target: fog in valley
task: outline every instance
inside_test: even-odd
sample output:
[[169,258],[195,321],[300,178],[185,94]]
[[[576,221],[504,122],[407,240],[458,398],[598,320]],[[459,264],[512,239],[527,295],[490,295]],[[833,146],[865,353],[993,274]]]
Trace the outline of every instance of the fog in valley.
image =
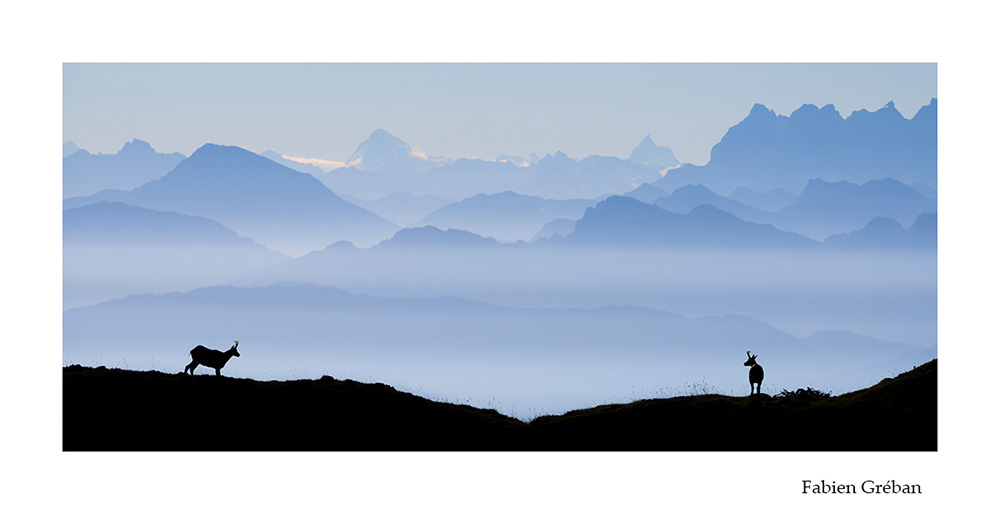
[[427,158],[387,131],[377,130],[341,168],[326,171],[269,154],[209,143],[187,156],[164,156],[137,139],[115,155],[90,156],[76,147],[64,160],[63,245],[63,363],[180,373],[196,344],[223,350],[239,339],[241,356],[227,363],[223,375],[264,380],[316,379],[322,376],[382,383],[429,398],[490,408],[525,419],[613,402],[702,393],[747,395],[746,351],[754,352],[765,369],[763,393],[809,387],[838,394],[865,387],[937,357],[936,99],[905,120],[892,106],[843,118],[809,105],[784,118],[758,105],[719,142],[708,165],[680,164],[669,150],[643,138],[629,159],[595,156],[577,160],[562,154],[513,160]]

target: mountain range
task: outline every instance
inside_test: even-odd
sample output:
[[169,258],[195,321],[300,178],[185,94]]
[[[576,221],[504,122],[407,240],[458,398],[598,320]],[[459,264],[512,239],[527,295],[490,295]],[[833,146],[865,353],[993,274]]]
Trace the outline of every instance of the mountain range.
[[904,228],[896,219],[880,217],[874,219],[862,228],[848,233],[836,234],[829,237],[824,241],[824,245],[831,248],[860,249],[924,250],[937,250],[937,214],[920,214],[909,228]]
[[[859,185],[843,181],[832,183],[817,179],[810,180],[801,194],[790,199],[782,194],[779,202],[786,205],[774,211],[765,211],[745,204],[731,197],[722,197],[703,185],[682,186],[669,194],[655,186],[646,184],[625,195],[676,213],[687,213],[699,205],[710,205],[750,222],[774,225],[783,230],[797,233],[820,241],[831,235],[859,229],[876,217],[892,218],[906,225],[912,224],[920,214],[937,213],[936,201],[923,196],[914,189],[890,178],[867,182]],[[742,197],[754,200],[751,193],[741,193]],[[779,190],[773,190],[770,194],[777,195]]]
[[862,183],[889,177],[906,184],[922,184],[933,189],[937,188],[937,101],[935,97],[910,119],[903,118],[891,101],[875,112],[857,110],[845,119],[830,104],[820,108],[807,103],[788,116],[782,116],[760,104],[755,104],[746,118],[731,128],[712,150],[709,162],[703,166],[688,165],[672,170],[653,184],[669,192],[684,185],[699,184],[726,195],[741,186],[760,193],[779,188],[800,192],[811,178],[834,182],[844,181]]
[[[651,373],[685,352],[717,363],[748,341],[789,358],[779,369],[789,370],[797,361],[833,357],[812,346],[888,348],[900,341],[931,349],[937,340],[937,289],[936,140],[936,100],[911,119],[902,119],[891,104],[874,113],[858,112],[843,120],[833,109],[804,106],[786,118],[760,106],[725,135],[706,166],[677,165],[669,149],[644,138],[627,159],[594,155],[577,160],[563,153],[492,160],[430,158],[385,131],[375,131],[348,160],[350,166],[327,172],[268,151],[260,155],[240,148],[208,144],[142,185],[64,199],[64,308],[74,313],[65,333],[77,357],[88,346],[109,348],[107,354],[149,359],[141,337],[115,324],[131,314],[114,306],[147,304],[136,317],[152,326],[193,320],[188,342],[266,336],[269,364],[279,370],[313,364],[309,353],[282,354],[281,349],[324,348],[322,363],[399,374],[398,379],[445,390],[450,380],[471,383],[546,361],[546,376],[559,378],[560,366],[575,362],[592,383],[618,384],[638,372]],[[152,149],[136,139],[114,156],[151,155]],[[65,144],[64,174],[88,154]],[[565,383],[565,397],[589,382],[578,377]],[[888,352],[868,362],[884,375]],[[417,362],[441,363],[436,374],[417,369]],[[123,297],[91,310],[70,308]],[[714,345],[722,349],[715,355],[696,353]]]
[[430,195],[419,196],[401,191],[397,191],[386,196],[372,200],[365,200],[345,194],[339,195],[344,199],[361,207],[371,211],[384,218],[402,227],[412,226],[432,212],[455,202],[453,199]]
[[289,169],[266,158],[236,147],[206,144],[163,177],[130,191],[106,191],[82,200],[86,202],[111,201],[158,210],[170,211],[213,219],[242,235],[247,236],[268,247],[292,255],[300,255],[340,240],[347,240],[362,246],[374,244],[391,236],[399,227],[370,212],[342,199],[323,186],[315,177]]
[[758,250],[788,248],[804,249],[819,246],[816,242],[798,234],[781,231],[770,225],[763,225],[745,221],[712,205],[700,204],[685,214],[674,213],[624,196],[612,196],[586,211],[575,227],[574,231],[565,238],[566,243],[575,244],[613,246],[647,246],[712,249],[721,248],[752,248]]
[[427,195],[464,199],[479,194],[492,194],[511,191],[524,195],[563,200],[567,199],[594,198],[602,195],[624,193],[643,183],[661,178],[658,169],[671,149],[656,146],[647,138],[633,151],[644,164],[614,157],[590,156],[578,161],[561,152],[542,157],[516,158],[502,156],[496,160],[428,158],[412,150],[408,144],[382,130],[376,130],[347,161],[348,167],[327,172],[321,179],[332,191],[368,200],[381,197],[400,191],[420,196]]
[[628,159],[629,160],[641,166],[659,171],[668,169],[682,164],[676,158],[669,147],[659,146],[654,143],[648,134],[632,151]]
[[[492,398],[511,410],[550,409],[561,411],[594,405],[637,390],[653,391],[667,383],[703,381],[722,387],[735,382],[743,389],[746,371],[740,365],[749,346],[772,371],[766,386],[772,391],[809,384],[825,390],[846,391],[879,380],[890,362],[899,367],[926,361],[930,350],[918,346],[883,342],[846,333],[824,334],[821,344],[808,342],[755,320],[739,316],[686,317],[641,307],[613,306],[591,309],[509,308],[454,298],[385,298],[352,294],[337,288],[287,283],[257,288],[213,287],[182,293],[135,296],[64,312],[64,352],[68,360],[85,364],[98,352],[130,361],[154,359],[162,368],[179,371],[187,362],[187,351],[198,343],[211,347],[239,338],[241,357],[230,362],[226,374],[266,379],[274,368],[296,369],[304,375],[368,376],[400,385],[412,383],[438,397],[470,397],[475,404],[484,405]],[[843,355],[837,344],[851,345],[850,358],[831,359],[830,355]]]
[[81,148],[71,141],[68,141],[63,144],[63,158],[68,157],[74,153],[81,150]]
[[412,148],[402,140],[381,129],[375,129],[366,140],[359,145],[355,151],[346,161],[347,166],[370,172],[389,171],[396,170],[419,173],[450,162],[450,159],[439,157],[430,157]]
[[77,147],[64,145],[64,155],[68,149],[77,149],[63,158],[63,198],[91,195],[106,189],[130,190],[150,181],[160,178],[172,169],[184,158],[184,154],[176,153],[165,154],[157,153],[147,142],[135,139],[126,143],[116,154],[92,154]]
[[596,204],[596,200],[551,200],[533,196],[520,195],[511,191],[501,193],[477,195],[464,200],[446,205],[432,212],[412,225],[417,226],[429,225],[443,229],[456,228],[495,238],[501,241],[529,240],[548,223],[556,219],[564,218],[577,219],[581,217],[586,209]]
[[920,214],[937,212],[936,201],[923,196],[913,189],[892,178],[885,178],[860,184],[843,181],[832,183],[817,179],[810,180],[801,194],[790,204],[773,214],[758,219],[771,222],[784,229],[820,239],[832,234],[854,230],[879,217],[890,217],[905,225],[911,225]]
[[66,307],[86,305],[132,294],[184,290],[226,282],[254,270],[288,260],[287,256],[266,248],[210,219],[171,212],[156,211],[119,203],[100,202],[95,204],[63,211],[63,300]]

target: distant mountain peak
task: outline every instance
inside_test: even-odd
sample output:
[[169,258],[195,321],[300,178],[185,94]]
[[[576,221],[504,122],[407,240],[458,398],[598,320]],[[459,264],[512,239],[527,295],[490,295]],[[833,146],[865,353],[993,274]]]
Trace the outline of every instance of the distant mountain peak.
[[533,152],[526,157],[514,156],[506,154],[501,154],[497,157],[496,162],[509,162],[514,164],[519,167],[526,167],[536,163],[539,161],[539,157]]
[[486,237],[464,230],[450,228],[445,230],[432,226],[402,229],[391,238],[380,243],[377,247],[407,246],[412,247],[472,246],[495,245],[499,244],[495,239]]
[[447,163],[449,159],[438,157],[432,157],[414,148],[399,138],[380,128],[373,131],[367,139],[359,145],[357,149],[346,161],[347,166],[369,171],[402,170],[421,172],[434,167]]
[[572,165],[578,163],[574,159],[570,158],[567,154],[561,151],[556,151],[556,154],[546,154],[543,158],[539,160],[539,164],[553,164]]
[[863,109],[853,112],[849,118],[862,119],[880,120],[893,119],[903,120],[905,119],[895,106],[894,101],[889,101],[881,108],[873,112]]
[[653,169],[657,171],[674,167],[680,164],[669,147],[656,145],[648,133],[632,151],[628,160],[647,168]]
[[82,150],[81,148],[71,141],[66,141],[63,145],[63,158],[67,157],[77,152]]
[[234,146],[229,146],[210,143],[206,143],[200,147],[191,155],[191,159],[193,159],[197,156],[202,157],[214,155],[253,153],[247,150]]
[[823,122],[836,123],[842,121],[842,117],[832,104],[828,104],[821,108],[813,104],[806,103],[791,113],[789,120],[817,120],[814,122],[823,123]]
[[130,141],[125,143],[119,153],[140,153],[154,152],[154,150],[148,142],[135,138]]
[[92,154],[77,147],[71,142],[64,143],[63,190],[64,198],[86,196],[108,189],[130,190],[162,177],[184,159],[184,155],[178,152],[163,154],[156,152],[149,143],[139,139],[133,139],[124,144],[117,153],[107,154]]
[[365,143],[385,143],[402,146],[410,149],[409,145],[397,137],[380,128],[378,128],[371,133]]
[[752,117],[756,117],[765,116],[772,117],[776,116],[775,112],[764,105],[759,103],[755,103],[752,107],[750,112],[748,118]]

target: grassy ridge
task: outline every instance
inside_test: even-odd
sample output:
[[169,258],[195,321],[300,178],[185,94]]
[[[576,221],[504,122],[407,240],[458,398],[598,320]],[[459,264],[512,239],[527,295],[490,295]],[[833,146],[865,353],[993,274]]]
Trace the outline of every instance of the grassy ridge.
[[261,381],[204,375],[195,376],[75,366],[63,368],[64,450],[315,451],[459,450],[466,451],[523,450],[630,451],[884,450],[932,451],[937,449],[937,360],[869,388],[835,397],[806,394],[747,397],[705,395],[638,401],[627,404],[607,405],[534,419],[529,424],[491,410],[431,401],[387,386],[324,377],[317,380]]

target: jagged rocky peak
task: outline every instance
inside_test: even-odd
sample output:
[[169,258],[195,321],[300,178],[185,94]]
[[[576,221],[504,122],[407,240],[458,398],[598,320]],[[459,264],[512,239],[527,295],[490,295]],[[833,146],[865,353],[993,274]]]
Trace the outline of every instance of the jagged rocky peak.
[[119,153],[140,153],[155,152],[148,142],[135,138],[130,141],[125,143]]
[[633,149],[628,160],[645,167],[660,170],[673,167],[680,164],[669,147],[663,146],[657,146],[653,141],[650,135],[647,134],[641,141],[638,146]]
[[415,149],[399,138],[382,129],[375,129],[368,138],[358,146],[356,150],[347,160],[347,165],[360,169],[370,171],[395,170],[424,171],[451,161],[441,157],[431,157]]

